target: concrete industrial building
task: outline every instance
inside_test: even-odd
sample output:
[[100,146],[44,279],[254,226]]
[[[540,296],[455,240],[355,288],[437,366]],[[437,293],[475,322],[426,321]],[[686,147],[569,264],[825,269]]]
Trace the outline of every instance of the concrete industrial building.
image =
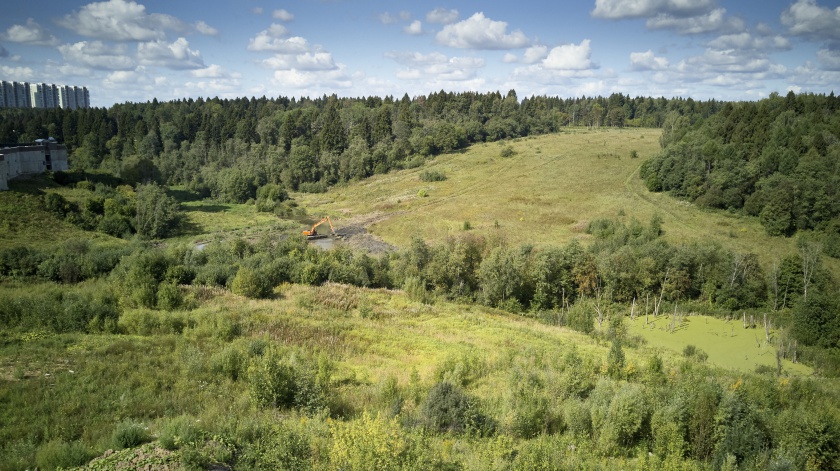
[[5,81],[0,81],[0,108],[54,108],[77,109],[90,107],[89,93],[87,87],[82,87],[41,83],[36,83]]
[[37,140],[34,145],[0,148],[0,190],[8,190],[8,181],[21,176],[38,174],[48,171],[65,171],[69,169],[66,147],[51,138]]

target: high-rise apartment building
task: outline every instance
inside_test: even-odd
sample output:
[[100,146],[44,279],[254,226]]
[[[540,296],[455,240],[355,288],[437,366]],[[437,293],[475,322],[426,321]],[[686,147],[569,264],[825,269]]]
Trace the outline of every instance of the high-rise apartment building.
[[58,108],[73,109],[90,108],[89,93],[86,87],[82,87],[41,83],[36,83],[4,81],[0,81],[0,108],[8,107],[25,108]]

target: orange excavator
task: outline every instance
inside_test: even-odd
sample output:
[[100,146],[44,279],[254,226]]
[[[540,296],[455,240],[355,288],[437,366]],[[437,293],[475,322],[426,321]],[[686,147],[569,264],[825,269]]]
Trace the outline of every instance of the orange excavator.
[[325,222],[329,223],[330,228],[332,233],[331,235],[335,238],[339,238],[342,236],[340,234],[336,233],[335,229],[329,217],[330,216],[326,216],[313,225],[309,231],[305,230],[301,233],[309,240],[319,239],[329,237],[325,234],[319,234],[316,230],[316,228]]

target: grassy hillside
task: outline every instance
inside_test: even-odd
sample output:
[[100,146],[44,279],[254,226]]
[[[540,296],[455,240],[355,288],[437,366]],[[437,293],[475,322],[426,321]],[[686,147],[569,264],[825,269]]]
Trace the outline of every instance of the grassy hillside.
[[[272,300],[248,300],[222,290],[188,289],[203,302],[191,311],[128,310],[119,320],[123,335],[91,334],[3,333],[0,337],[1,469],[20,469],[36,461],[43,466],[66,458],[74,445],[88,458],[108,448],[133,447],[154,440],[152,447],[100,457],[92,469],[109,469],[124,465],[172,463],[201,468],[213,463],[237,463],[243,469],[297,462],[305,468],[334,469],[345,457],[341,444],[392,464],[409,458],[419,468],[452,466],[465,469],[507,468],[531,469],[527,463],[584,464],[603,469],[656,467],[657,459],[614,448],[606,434],[614,425],[609,400],[620,389],[638,393],[648,387],[651,397],[638,412],[640,418],[653,412],[668,390],[715,382],[744,388],[745,394],[786,398],[829,386],[789,376],[806,372],[786,362],[784,382],[739,371],[720,370],[653,345],[625,346],[621,380],[608,373],[611,351],[610,342],[483,307],[443,303],[431,305],[415,302],[402,293],[329,284],[318,287],[281,285]],[[495,424],[494,437],[461,437],[456,433],[420,435],[416,430],[428,413],[425,397],[442,379],[456,385],[474,398],[474,407]],[[302,405],[282,412],[255,403],[265,360],[273,357],[318,387],[305,393],[330,412],[316,413]],[[376,447],[398,447],[395,455],[381,448],[368,449],[357,433],[379,436]],[[660,433],[646,425],[638,433]],[[295,449],[289,439],[305,444]],[[340,427],[350,427],[347,437]],[[701,340],[691,340],[706,349]]]
[[[659,152],[659,129],[608,129],[595,130],[578,129],[562,133],[473,146],[461,153],[438,156],[420,168],[379,175],[363,181],[333,188],[326,194],[295,195],[311,214],[330,214],[339,226],[359,223],[368,224],[369,230],[394,245],[405,246],[415,235],[433,242],[464,230],[467,221],[473,232],[487,236],[502,237],[513,243],[562,244],[575,237],[586,240],[588,236],[584,234],[588,221],[603,217],[635,218],[646,223],[655,214],[662,216],[666,239],[672,242],[684,242],[716,240],[726,247],[741,252],[756,252],[767,265],[777,257],[795,251],[795,246],[787,239],[767,236],[757,219],[716,211],[703,210],[665,194],[649,192],[638,177],[638,169],[644,161]],[[423,171],[437,171],[446,175],[446,181],[422,182],[420,176]],[[501,153],[509,145],[515,154],[502,158]],[[636,151],[637,158],[631,158],[631,151]]]

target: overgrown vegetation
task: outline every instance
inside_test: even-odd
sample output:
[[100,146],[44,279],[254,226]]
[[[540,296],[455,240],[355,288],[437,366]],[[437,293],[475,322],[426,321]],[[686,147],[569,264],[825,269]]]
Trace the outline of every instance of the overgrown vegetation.
[[[100,112],[102,123],[88,122],[73,156],[87,172],[55,175],[66,186],[30,187],[42,219],[86,230],[84,240],[3,246],[0,260],[0,469],[63,468],[88,464],[93,469],[177,464],[188,468],[275,469],[840,469],[840,432],[838,287],[824,263],[825,239],[799,234],[795,250],[768,267],[753,253],[726,248],[712,240],[688,243],[666,238],[671,227],[657,214],[643,222],[621,210],[618,217],[593,217],[577,229],[575,240],[535,244],[492,232],[512,221],[498,220],[488,232],[482,219],[459,214],[451,236],[431,243],[418,236],[401,249],[375,257],[340,244],[328,252],[309,245],[298,233],[217,234],[199,246],[170,238],[185,227],[183,208],[200,207],[201,201],[178,203],[172,195],[215,198],[205,209],[212,215],[239,203],[254,217],[301,215],[304,210],[289,198],[289,191],[322,192],[334,184],[403,166],[415,168],[428,156],[476,142],[557,130],[567,119],[617,127],[675,116],[660,113],[668,108],[698,124],[719,108],[716,102],[630,100],[623,97],[572,101],[533,98],[519,104],[514,96],[436,94],[424,100],[239,100],[114,106],[113,110],[42,113],[74,127]],[[646,344],[639,328],[669,336],[705,319],[754,335],[757,350],[741,347],[736,354],[769,354],[757,368],[723,369],[702,337],[675,350]],[[410,193],[430,206],[456,178],[433,168],[412,172]],[[515,142],[492,148],[492,160],[509,148],[507,167],[526,157]],[[119,180],[76,179],[94,170],[119,172]],[[188,192],[166,191],[159,182],[187,184]],[[387,157],[366,162],[363,144]],[[96,139],[110,135],[107,154],[96,150]],[[182,160],[193,173],[183,173],[167,159]],[[799,376],[806,368],[792,362],[810,364],[818,377]],[[465,117],[459,122],[443,121],[440,112]],[[527,207],[541,207],[538,197],[521,201]],[[418,174],[422,181],[441,183],[417,190]],[[493,127],[516,124],[516,134]],[[231,116],[246,124],[229,127]],[[8,217],[8,228],[23,223]]]

